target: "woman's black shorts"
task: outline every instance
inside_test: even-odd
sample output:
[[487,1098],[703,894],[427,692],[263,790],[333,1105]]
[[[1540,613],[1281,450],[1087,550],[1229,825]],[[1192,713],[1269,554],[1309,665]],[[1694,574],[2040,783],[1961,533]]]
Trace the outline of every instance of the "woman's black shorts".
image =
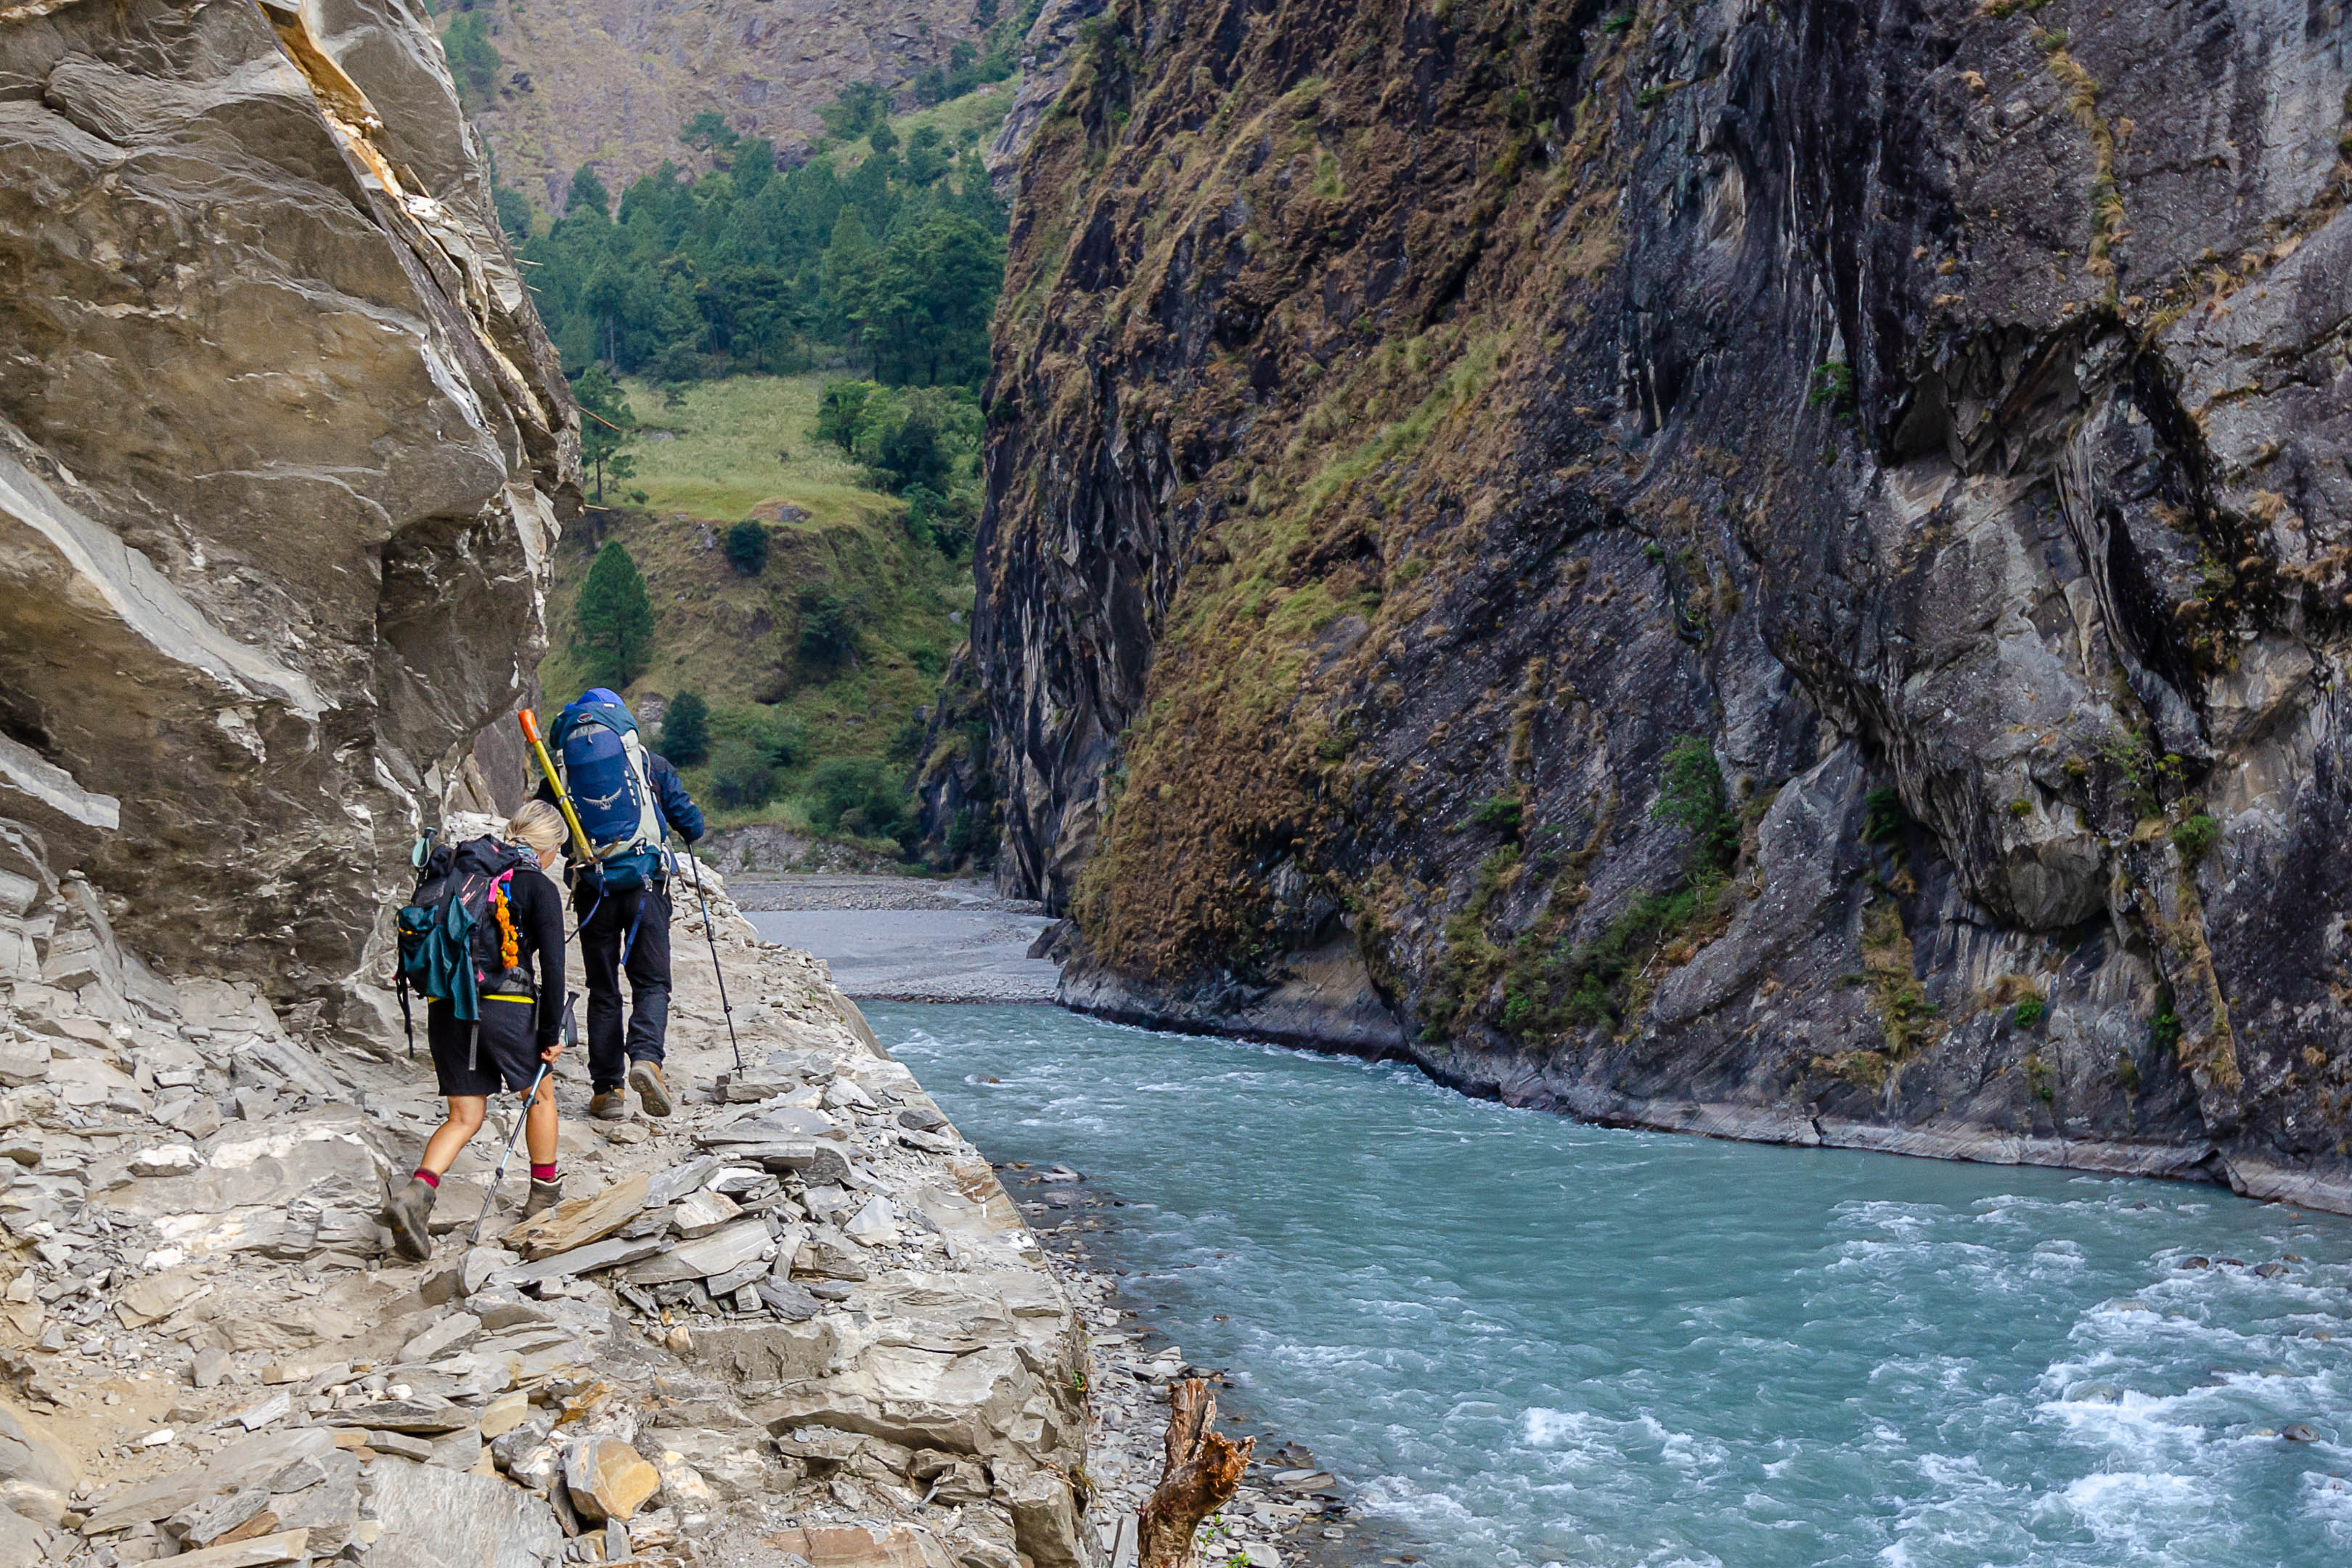
[[489,1097],[504,1089],[519,1093],[529,1089],[541,1064],[537,1044],[536,1002],[486,995],[480,999],[478,1025],[457,1020],[450,1005],[437,1001],[428,1007],[428,1039],[442,1097]]

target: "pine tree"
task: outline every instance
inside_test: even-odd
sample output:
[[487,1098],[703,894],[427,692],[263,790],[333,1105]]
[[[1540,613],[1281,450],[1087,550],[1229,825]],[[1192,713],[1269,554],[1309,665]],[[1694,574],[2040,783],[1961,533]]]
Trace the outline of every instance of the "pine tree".
[[620,480],[634,477],[634,457],[625,449],[635,441],[636,419],[619,385],[601,364],[591,364],[574,379],[572,391],[582,412],[582,458],[595,472],[593,500],[603,505],[605,478]]
[[607,189],[590,165],[583,164],[572,176],[569,184],[565,210],[566,214],[584,210],[592,211],[597,217],[609,217],[611,199]]
[[693,691],[681,691],[673,698],[664,715],[661,734],[661,752],[673,764],[683,767],[700,763],[709,754],[708,709],[704,700]]
[[655,629],[655,618],[643,577],[632,558],[618,541],[608,541],[596,554],[578,599],[572,655],[580,661],[588,684],[624,689],[645,668]]

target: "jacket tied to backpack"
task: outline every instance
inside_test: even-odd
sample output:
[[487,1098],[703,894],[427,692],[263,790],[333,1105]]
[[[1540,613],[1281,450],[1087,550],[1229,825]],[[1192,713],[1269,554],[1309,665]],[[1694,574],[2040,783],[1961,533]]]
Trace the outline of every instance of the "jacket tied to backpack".
[[[530,849],[488,837],[420,852],[419,878],[411,900],[397,912],[397,986],[404,1022],[409,1019],[408,994],[419,994],[430,1004],[446,1004],[458,1021],[472,1025],[476,1063],[485,1034],[496,1043],[527,1042],[536,1031],[539,998],[532,974],[521,964],[520,938],[511,906],[511,881],[516,870],[538,867]],[[408,1049],[415,1050],[412,1023]]]

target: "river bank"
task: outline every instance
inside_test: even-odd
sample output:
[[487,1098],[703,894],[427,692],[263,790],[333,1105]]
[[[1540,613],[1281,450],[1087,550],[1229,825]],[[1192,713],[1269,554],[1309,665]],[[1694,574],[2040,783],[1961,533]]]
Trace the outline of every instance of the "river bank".
[[[2014,1063],[2015,1041],[1987,1047],[1970,1071],[1980,1080],[1977,1092],[1937,1102],[1916,1091],[1897,1097],[1903,1075],[1888,1076],[1884,1097],[1799,1095],[1779,1079],[1741,1080],[1706,1053],[1630,1073],[1616,1047],[1591,1055],[1525,1047],[1484,1031],[1433,1039],[1407,1034],[1378,993],[1352,940],[1293,956],[1288,978],[1268,988],[1148,986],[1109,972],[1081,950],[1065,921],[1045,938],[1065,964],[1055,999],[1065,1007],[1117,1023],[1178,1033],[1256,1040],[1376,1061],[1403,1060],[1453,1091],[1593,1123],[1801,1148],[1842,1148],[1976,1163],[2035,1166],[2218,1185],[2244,1197],[2274,1200],[2336,1215],[2352,1215],[2352,1184],[2329,1162],[2293,1162],[2242,1140],[2191,1136],[2193,1117],[2158,1118],[2148,1107],[2180,1100],[2186,1080],[2178,1063],[2160,1051],[2092,1061],[2113,1077],[2126,1061],[2143,1099],[2136,1131],[2121,1132],[2068,1113],[2060,1065],[2095,1055],[2061,1026]],[[2005,1010],[1991,1006],[1970,1026],[1984,1034]]]
[[[1352,1517],[1343,1479],[1321,1468],[1311,1447],[1264,1423],[1237,1395],[1233,1366],[1194,1363],[1154,1316],[1154,1304],[1130,1289],[1118,1247],[1119,1218],[1129,1204],[1066,1164],[992,1155],[1002,1181],[1055,1266],[1085,1326],[1091,1408],[1086,1469],[1097,1497],[1089,1509],[1106,1568],[1132,1568],[1132,1540],[1122,1542],[1118,1521],[1132,1518],[1160,1477],[1169,1386],[1185,1375],[1202,1375],[1218,1394],[1227,1431],[1258,1437],[1256,1460],[1240,1494],[1211,1524],[1211,1559],[1318,1568],[1420,1562],[1419,1541]],[[813,875],[737,880],[731,890],[762,936],[808,949],[826,962],[836,985],[865,1003],[1051,1002],[1056,966],[1026,954],[1048,922],[1034,906],[999,900],[984,884],[863,876]]]

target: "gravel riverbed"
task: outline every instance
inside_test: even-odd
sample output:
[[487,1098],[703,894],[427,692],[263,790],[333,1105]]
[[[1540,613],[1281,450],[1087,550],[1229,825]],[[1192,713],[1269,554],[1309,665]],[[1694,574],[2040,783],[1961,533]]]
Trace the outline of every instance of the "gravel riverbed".
[[812,875],[730,884],[751,922],[766,939],[816,953],[827,962],[836,985],[859,1000],[973,1003],[1048,1003],[1055,999],[1060,973],[1052,962],[1029,957],[1029,949],[1051,921],[1033,901],[999,900],[982,882],[927,881],[901,878]]

